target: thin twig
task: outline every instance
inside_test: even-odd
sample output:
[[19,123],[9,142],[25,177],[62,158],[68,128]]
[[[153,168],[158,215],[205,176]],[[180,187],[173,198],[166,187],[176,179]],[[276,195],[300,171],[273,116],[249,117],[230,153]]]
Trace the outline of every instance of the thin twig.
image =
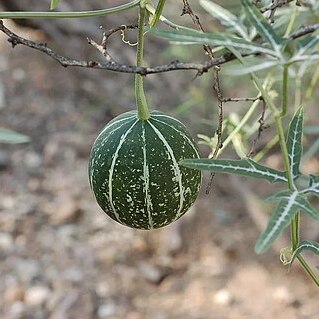
[[288,36],[288,38],[294,40],[296,39],[304,36],[314,32],[317,30],[319,30],[319,23],[316,23],[316,24],[305,26],[296,31]]
[[224,98],[223,101],[224,103],[231,102],[253,102],[259,99],[260,99],[259,95],[258,97],[250,98]]
[[260,117],[258,121],[259,125],[257,136],[254,140],[252,144],[252,146],[247,156],[249,158],[250,158],[256,154],[256,146],[263,132],[267,127],[268,129],[268,125],[265,124],[265,116],[266,108],[267,106],[265,101],[261,95],[258,99],[262,101],[262,112]]
[[[236,58],[233,54],[228,52],[223,55],[212,60],[201,63],[189,63],[177,61],[173,61],[167,64],[150,67],[139,67],[121,64],[113,61],[101,62],[89,60],[78,60],[66,57],[59,54],[47,46],[47,43],[40,43],[29,40],[17,35],[3,25],[2,19],[0,22],[0,31],[7,35],[9,41],[13,47],[20,44],[44,53],[61,64],[64,67],[77,67],[108,70],[116,72],[145,75],[152,74],[183,70],[193,70],[197,72],[197,75],[201,75],[213,67],[221,65],[231,61],[236,60]],[[293,40],[314,32],[319,29],[319,24],[306,26],[295,32],[288,37]],[[252,52],[250,53],[242,54],[243,57],[252,56],[258,56],[262,54],[259,52]]]
[[[218,101],[218,108],[219,112],[217,130],[216,128],[217,141],[216,146],[213,153],[212,158],[216,158],[220,149],[222,146],[223,117],[223,108],[224,98],[221,90],[220,83],[220,76],[219,78],[220,70],[220,65],[215,65],[214,68],[214,81],[213,88],[216,94]],[[187,14],[190,16],[194,24],[198,30],[204,32],[204,29],[202,25],[198,16],[194,13],[187,0],[183,0],[184,7],[183,8],[182,15]],[[204,45],[203,47],[206,53],[209,57],[212,62],[215,58],[212,47],[208,45]],[[206,189],[206,194],[209,194],[215,174],[213,171],[211,174],[210,180]]]
[[[176,60],[164,65],[160,65],[152,67],[139,67],[128,65],[120,64],[116,62],[112,61],[105,62],[78,60],[66,57],[59,54],[47,46],[47,43],[40,43],[29,40],[17,35],[3,25],[3,23],[0,19],[0,30],[8,36],[8,40],[12,45],[14,47],[20,44],[44,53],[61,64],[64,67],[78,67],[96,69],[102,69],[117,72],[136,74],[146,75],[182,70],[195,70],[199,76],[205,73],[210,69],[217,65],[220,65],[236,59],[234,55],[230,53],[225,54],[212,60],[201,63],[187,63]],[[246,54],[242,56],[260,55],[259,51],[254,53]]]
[[[64,67],[79,67],[97,69],[102,69],[117,72],[146,75],[182,70],[192,70],[197,71],[198,76],[209,71],[208,70],[217,65],[223,64],[227,62],[235,60],[236,58],[233,54],[227,53],[210,61],[206,61],[202,63],[185,63],[177,60],[173,61],[168,64],[151,67],[139,67],[128,65],[120,64],[112,61],[108,62],[101,62],[89,60],[90,61],[72,59],[61,55],[55,52],[55,51],[48,47],[46,43],[40,43],[29,40],[19,36],[14,33],[3,25],[2,21],[0,19],[0,30],[8,36],[8,40],[12,45],[14,47],[20,44],[36,50],[46,54],[58,62]],[[242,56],[259,55],[259,53],[250,53]]]

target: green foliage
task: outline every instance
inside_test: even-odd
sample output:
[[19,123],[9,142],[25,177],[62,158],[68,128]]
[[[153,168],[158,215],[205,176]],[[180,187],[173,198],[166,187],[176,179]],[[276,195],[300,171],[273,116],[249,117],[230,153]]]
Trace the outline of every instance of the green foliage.
[[[297,258],[301,253],[306,251],[310,251],[316,254],[317,255],[319,255],[319,243],[315,242],[316,241],[305,240],[301,242],[299,246],[295,251],[292,256],[290,263],[291,265],[294,261],[296,257]],[[319,267],[317,267],[318,268],[319,270]]]
[[51,0],[51,4],[50,9],[53,10],[57,8],[61,1],[62,0]]
[[26,143],[30,141],[30,138],[27,136],[13,131],[0,128],[0,143],[16,144],[25,143]]
[[226,173],[234,174],[248,177],[252,177],[266,180],[270,182],[287,182],[286,173],[262,165],[257,163],[250,159],[246,158],[247,159],[235,160],[209,159],[190,160],[185,160],[181,161],[181,165],[191,168],[211,171],[215,172]]
[[293,179],[295,180],[301,175],[300,170],[300,163],[302,155],[303,148],[302,147],[303,123],[303,109],[301,106],[297,111],[292,119],[288,129],[287,142],[287,148],[289,156],[289,162],[291,171],[290,173]]

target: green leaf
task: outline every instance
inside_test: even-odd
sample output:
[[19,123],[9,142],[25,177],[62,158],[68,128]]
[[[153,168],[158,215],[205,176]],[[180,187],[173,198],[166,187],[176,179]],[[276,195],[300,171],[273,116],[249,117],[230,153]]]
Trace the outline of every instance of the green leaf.
[[267,250],[289,224],[294,217],[299,207],[296,204],[296,200],[298,195],[298,191],[295,191],[286,199],[281,200],[277,207],[275,211],[272,215],[269,221],[266,229],[260,236],[255,246],[255,250],[258,255],[266,250]]
[[240,65],[236,67],[231,67],[225,70],[225,74],[233,75],[234,76],[238,76],[248,74],[259,71],[267,69],[279,64],[278,63],[277,61],[266,61],[262,63],[255,63],[251,65],[248,65],[248,63],[245,63],[245,66],[241,65]]
[[282,191],[281,191],[265,199],[266,202],[273,202],[288,198],[288,196],[289,198],[294,191],[288,190],[284,190]]
[[287,143],[286,141],[287,146],[290,165],[291,175],[295,181],[301,175],[300,170],[300,163],[303,149],[302,145],[303,127],[303,109],[301,106],[296,112],[291,121],[289,127],[287,137]]
[[308,193],[308,192],[313,194],[317,196],[319,196],[319,175],[314,175],[310,174],[310,180],[309,187],[302,192]]
[[299,57],[304,55],[304,54],[307,50],[315,48],[319,41],[319,36],[317,35],[315,36],[310,36],[304,39],[302,39],[298,41],[298,46],[299,44],[300,48],[297,52],[295,56],[299,56]]
[[205,0],[200,0],[200,5],[211,15],[215,18],[219,20],[222,24],[235,30],[240,36],[246,40],[250,41],[249,36],[247,30],[243,23],[234,15],[226,9],[215,3],[211,1]]
[[211,159],[187,159],[180,162],[181,165],[189,168],[205,170],[216,172],[225,173],[235,174],[249,177],[253,177],[267,180],[271,182],[287,182],[287,180],[285,172],[279,171],[262,165],[257,163],[250,159],[233,160]]
[[258,52],[263,53],[277,57],[277,53],[271,49],[243,39],[235,36],[223,33],[212,33],[187,30],[178,31],[174,30],[161,30],[152,28],[149,32],[157,36],[173,41],[180,43],[189,44],[203,44],[217,46],[228,47],[232,47],[248,52]]
[[[303,194],[298,192],[298,194],[296,198],[295,199],[295,204],[298,208],[312,217],[316,219],[319,219],[319,213],[310,203],[307,198],[302,195]],[[281,200],[287,200],[287,202],[296,191],[286,190],[279,192],[266,199],[269,202]]]
[[4,143],[13,144],[26,143],[30,141],[30,139],[28,136],[12,131],[0,128],[0,144],[1,142]]
[[51,0],[51,4],[50,9],[53,10],[57,8],[61,0]]
[[[291,259],[290,264],[291,265],[295,259],[296,258],[303,252],[306,251],[310,251],[316,254],[317,255],[319,255],[319,243],[315,242],[316,241],[305,240],[301,242],[299,246],[294,252]],[[319,270],[318,266],[317,267]]]
[[256,7],[250,0],[242,0],[244,9],[247,17],[250,22],[256,29],[258,33],[265,41],[269,43],[278,54],[281,55],[280,52],[281,45],[283,42],[281,38],[277,35],[272,27]]

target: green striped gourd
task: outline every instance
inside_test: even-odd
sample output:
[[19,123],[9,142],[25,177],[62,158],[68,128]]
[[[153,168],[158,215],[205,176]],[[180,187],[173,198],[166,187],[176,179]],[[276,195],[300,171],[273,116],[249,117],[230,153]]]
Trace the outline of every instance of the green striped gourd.
[[198,194],[201,182],[201,172],[179,166],[179,160],[186,158],[198,158],[198,150],[193,140],[184,125],[174,118],[157,111],[151,111],[151,117],[147,120],[138,119],[136,111],[131,111],[118,116],[106,125],[95,141],[91,151],[89,166],[89,175],[91,188],[100,207],[114,220],[129,227],[141,229],[150,229],[163,227],[180,218],[190,207],[194,202]]

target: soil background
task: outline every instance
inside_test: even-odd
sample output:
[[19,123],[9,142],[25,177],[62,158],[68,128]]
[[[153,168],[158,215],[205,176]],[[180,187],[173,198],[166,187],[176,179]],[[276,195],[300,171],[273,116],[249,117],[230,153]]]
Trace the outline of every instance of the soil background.
[[[254,254],[254,244],[267,219],[267,209],[259,199],[271,193],[271,186],[217,174],[210,196],[203,193],[193,207],[181,220],[163,229],[145,232],[126,228],[110,220],[95,203],[88,184],[87,165],[90,148],[97,134],[112,117],[134,108],[133,75],[92,70],[64,68],[42,54],[20,46],[13,49],[1,33],[0,38],[0,126],[28,135],[33,139],[30,143],[21,145],[0,145],[0,318],[7,319],[207,319],[270,319],[319,319],[318,290],[297,264],[289,272],[279,261],[279,250],[290,242],[288,231],[273,248],[260,256]],[[32,21],[32,28],[5,21],[6,25],[22,36],[47,43],[61,54],[84,59],[102,59],[86,40],[87,36],[99,40],[101,36],[100,24],[107,29],[125,23],[135,23],[135,17],[133,13],[87,21],[56,22]],[[194,73],[177,73],[147,77],[147,88],[153,105],[158,105],[157,109],[170,113],[173,106],[182,102],[189,87],[200,85],[199,79],[194,80]],[[110,42],[111,55],[118,60],[129,65],[134,63],[134,48],[126,47],[116,35]],[[195,134],[204,131],[197,120],[205,116],[207,109],[199,108],[195,117],[193,111],[183,113],[180,117]],[[147,45],[147,63],[159,64],[155,52],[165,51],[167,43],[153,38]],[[318,224],[305,219],[304,236],[318,241]],[[270,160],[280,167],[280,160],[274,153]],[[209,94],[205,103],[216,104],[215,98]],[[71,8],[74,1],[65,1],[64,9]],[[313,161],[312,169],[318,172],[318,161]],[[101,1],[92,2],[90,8],[101,5]],[[20,5],[21,0],[9,3]],[[158,58],[162,63],[166,58],[162,56]],[[319,260],[309,256],[315,264]],[[203,148],[203,154],[207,156],[207,149]],[[110,0],[110,5],[119,2]]]

